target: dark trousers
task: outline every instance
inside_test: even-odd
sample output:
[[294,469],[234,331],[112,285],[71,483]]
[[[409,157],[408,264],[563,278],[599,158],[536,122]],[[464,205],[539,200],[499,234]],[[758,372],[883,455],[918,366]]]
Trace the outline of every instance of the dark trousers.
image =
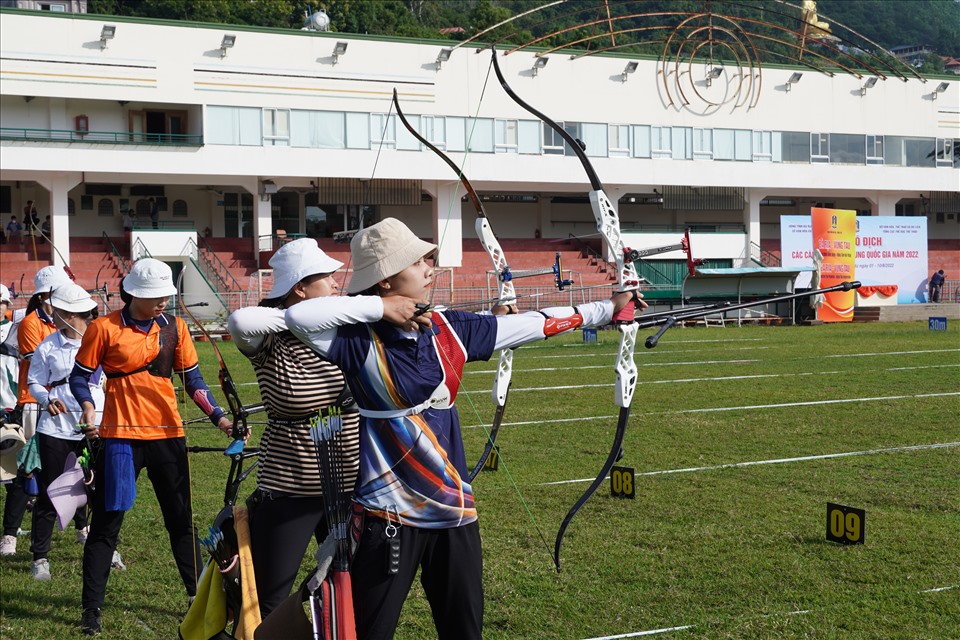
[[[63,473],[66,459],[70,452],[80,455],[84,448],[84,440],[75,441],[38,433],[37,438],[42,470],[34,473],[38,476],[38,496],[33,511],[31,551],[35,560],[48,557],[56,515],[56,511],[47,493],[47,489],[53,481]],[[78,530],[87,526],[87,517],[86,506],[76,510],[73,520]]]
[[29,496],[25,493],[24,486],[25,479],[23,475],[18,473],[16,477],[6,485],[6,497],[3,514],[3,535],[8,535],[16,537],[28,504]]
[[421,571],[421,582],[430,605],[439,640],[469,640],[481,638],[484,600],[482,580],[482,553],[478,522],[456,528],[435,530],[400,526],[396,536],[400,541],[400,558],[399,573],[387,575],[386,521],[368,515],[351,570],[355,617],[358,639],[364,640],[393,638],[403,605],[419,567]]
[[250,518],[252,554],[261,614],[264,618],[290,595],[311,537],[322,543],[329,531],[324,512],[324,499],[320,497],[277,497],[268,492],[258,490],[248,503],[252,508]]
[[[155,491],[169,539],[172,552],[188,596],[196,595],[196,583],[201,561],[198,543],[193,525],[190,501],[189,472],[185,440],[181,437],[158,440],[131,440],[135,476],[145,467]],[[83,609],[102,607],[113,554],[116,547],[124,516],[123,511],[106,511],[103,485],[105,481],[104,466],[105,455],[102,449],[94,453],[97,490],[93,493],[91,530],[84,548],[82,602]]]

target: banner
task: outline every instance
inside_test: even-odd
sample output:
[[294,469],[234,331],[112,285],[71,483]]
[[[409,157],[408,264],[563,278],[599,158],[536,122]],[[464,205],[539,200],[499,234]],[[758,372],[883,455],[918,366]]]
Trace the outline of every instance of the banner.
[[[840,210],[820,208],[812,208],[811,214],[814,263],[820,262],[819,288],[826,288],[838,285],[843,282],[855,280],[855,257],[857,242],[856,212],[852,210]],[[817,308],[817,319],[826,322],[852,322],[855,303],[855,290],[830,292],[825,295],[824,303]]]
[[[857,216],[857,228],[855,270],[857,279],[866,287],[897,285],[897,304],[922,303],[926,301],[926,285],[928,280],[927,217]],[[811,216],[781,216],[781,243],[782,265],[786,267],[808,267],[813,265]],[[809,273],[801,273],[796,282],[797,288],[810,288],[810,278]]]

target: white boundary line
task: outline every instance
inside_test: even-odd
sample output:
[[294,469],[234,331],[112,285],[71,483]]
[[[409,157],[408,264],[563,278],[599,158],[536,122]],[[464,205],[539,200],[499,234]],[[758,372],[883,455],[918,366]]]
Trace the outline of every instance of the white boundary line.
[[951,590],[956,588],[960,585],[952,585],[952,586],[933,588],[920,591],[919,593],[928,593],[941,592]]
[[[758,360],[712,360],[710,361],[693,361],[677,362],[655,363],[644,363],[636,365],[640,367],[686,366],[691,365],[720,364],[747,364],[759,362]],[[576,370],[599,369],[611,369],[610,364],[604,365],[591,365],[580,367],[557,367],[545,368],[513,369],[514,372],[570,371]],[[463,375],[486,374],[491,374],[497,370],[491,369],[485,369],[483,370],[477,370],[465,371]]]
[[[744,462],[716,465],[636,473],[635,476],[650,476],[734,468],[743,467],[828,459],[896,452],[924,450],[955,447],[960,446],[960,442],[951,442],[922,445],[917,445],[838,453]],[[540,483],[540,486],[547,486],[589,482],[596,478],[588,478]]]

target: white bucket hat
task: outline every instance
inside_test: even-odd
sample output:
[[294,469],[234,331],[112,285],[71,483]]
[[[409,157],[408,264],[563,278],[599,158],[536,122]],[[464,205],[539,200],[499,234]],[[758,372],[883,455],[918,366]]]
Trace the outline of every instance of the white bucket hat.
[[327,255],[320,249],[316,240],[311,238],[301,238],[283,245],[270,259],[268,264],[274,269],[274,283],[268,297],[270,299],[286,297],[298,282],[311,275],[333,273],[343,266],[343,263]]
[[5,482],[11,480],[17,476],[17,453],[25,444],[25,438],[22,427],[16,424],[3,424],[0,428],[0,480]]
[[67,285],[63,285],[53,290],[49,302],[56,309],[69,312],[80,312],[89,311],[97,307],[97,303],[93,300],[88,292],[84,290],[81,286],[72,283]]
[[12,298],[9,289],[4,285],[0,283],[0,302],[7,302],[8,304],[12,304]]
[[354,271],[347,289],[348,294],[361,293],[383,280],[397,274],[437,249],[437,245],[421,240],[402,222],[394,218],[388,218],[358,232],[351,241],[351,251],[354,264]]
[[123,289],[131,296],[144,299],[169,297],[176,294],[177,290],[173,280],[171,268],[163,262],[152,258],[142,258],[134,264],[129,274],[125,276],[122,282]]
[[72,283],[72,279],[61,266],[48,266],[39,270],[34,277],[34,293],[46,293],[56,288],[65,284]]

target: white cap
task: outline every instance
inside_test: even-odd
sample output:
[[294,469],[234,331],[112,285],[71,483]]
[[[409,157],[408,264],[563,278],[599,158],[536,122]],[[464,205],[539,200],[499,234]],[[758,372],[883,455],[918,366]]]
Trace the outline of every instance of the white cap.
[[61,285],[72,283],[72,279],[61,266],[48,266],[39,270],[34,278],[34,293],[46,293]]
[[54,289],[49,300],[50,304],[56,309],[71,312],[80,312],[89,311],[97,307],[97,303],[92,299],[89,293],[80,286],[73,283],[61,286]]
[[332,273],[342,267],[343,263],[330,257],[320,249],[316,240],[309,238],[301,238],[283,245],[269,260],[269,264],[274,270],[274,283],[268,298],[272,299],[286,297],[298,282],[311,275]]
[[0,283],[0,302],[6,302],[11,305],[12,299],[9,289],[4,285]]
[[171,268],[165,263],[153,258],[142,258],[134,264],[129,274],[123,278],[122,287],[131,296],[144,299],[169,297],[176,294],[177,290],[174,284]]

